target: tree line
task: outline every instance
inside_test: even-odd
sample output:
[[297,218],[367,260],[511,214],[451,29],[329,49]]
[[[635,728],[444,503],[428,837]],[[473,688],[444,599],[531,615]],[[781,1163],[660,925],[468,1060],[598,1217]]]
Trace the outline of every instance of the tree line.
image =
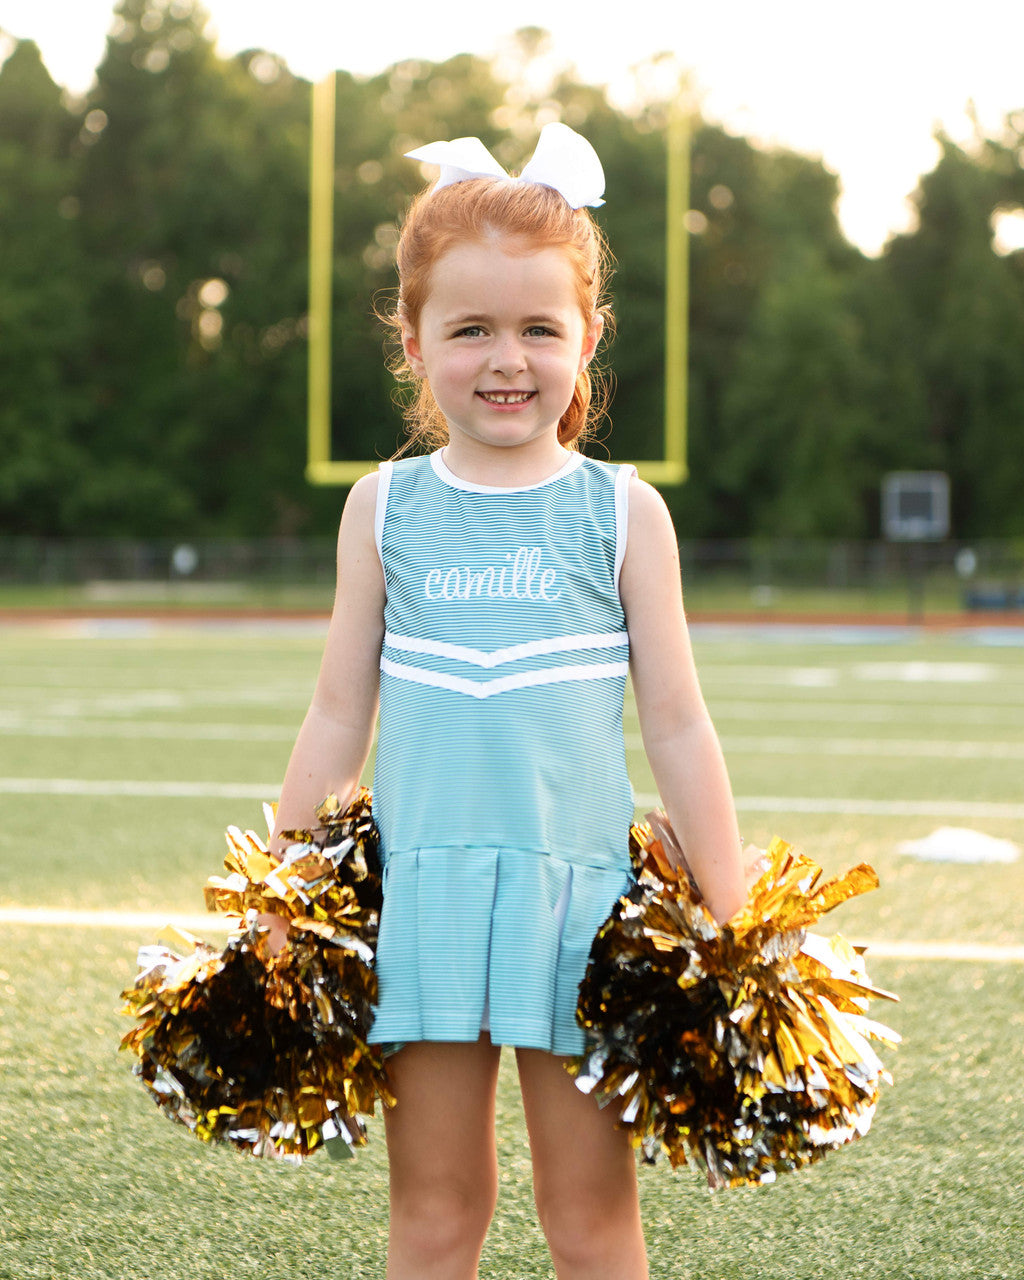
[[[51,536],[290,535],[324,533],[336,524],[342,494],[305,483],[305,444],[309,85],[263,49],[219,57],[195,0],[120,0],[94,87],[74,102],[51,80],[33,43],[18,42],[0,70],[0,533]],[[992,219],[1024,204],[1024,110],[967,148],[940,134],[941,157],[916,190],[917,226],[870,259],[845,240],[837,218],[838,179],[818,161],[783,149],[766,150],[699,118],[692,138],[689,482],[667,493],[681,537],[878,536],[880,477],[890,470],[942,469],[951,475],[954,534],[963,538],[1024,536],[1024,252],[998,252]],[[393,251],[399,218],[422,179],[402,153],[432,139],[477,134],[509,168],[522,166],[545,119],[562,118],[593,141],[608,175],[608,204],[599,212],[617,259],[613,288],[618,330],[606,358],[614,372],[613,429],[597,450],[618,458],[658,457],[662,424],[666,110],[658,103],[627,113],[567,71],[539,97],[521,89],[527,78],[467,54],[439,63],[404,61],[369,79],[338,73],[334,295],[334,457],[388,457],[403,437],[375,310],[394,288]],[[523,69],[545,37],[531,29],[517,37]]]

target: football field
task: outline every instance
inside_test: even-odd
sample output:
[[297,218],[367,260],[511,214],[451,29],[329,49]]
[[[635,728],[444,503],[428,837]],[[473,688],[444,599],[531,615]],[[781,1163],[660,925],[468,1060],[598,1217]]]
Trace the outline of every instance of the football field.
[[[133,979],[135,950],[171,921],[199,928],[204,878],[222,869],[224,826],[262,827],[261,800],[273,800],[315,679],[323,637],[322,624],[179,625],[84,621],[0,628],[0,1137],[0,1279],[218,1280],[382,1277],[386,1222],[386,1164],[379,1121],[373,1122],[370,1148],[344,1165],[321,1154],[300,1169],[256,1162],[203,1145],[159,1116],[115,1050],[124,1028],[117,993]],[[695,1171],[640,1170],[652,1276],[667,1280],[856,1280],[870,1278],[1020,1280],[1024,1214],[1024,859],[1012,860],[1006,842],[1024,845],[1024,638],[1011,632],[695,627],[694,638],[705,694],[725,749],[745,840],[761,845],[779,833],[834,873],[863,860],[877,868],[882,888],[825,916],[820,927],[869,944],[868,972],[903,1001],[872,1011],[903,1034],[903,1046],[883,1053],[894,1075],[868,1138],[771,1187],[710,1195]],[[511,1062],[503,1067],[499,1116],[502,1194],[480,1275],[513,1278],[551,1275],[532,1205],[528,1155]],[[626,703],[627,750],[640,814],[656,803],[632,704]],[[955,828],[923,858],[902,847]]]

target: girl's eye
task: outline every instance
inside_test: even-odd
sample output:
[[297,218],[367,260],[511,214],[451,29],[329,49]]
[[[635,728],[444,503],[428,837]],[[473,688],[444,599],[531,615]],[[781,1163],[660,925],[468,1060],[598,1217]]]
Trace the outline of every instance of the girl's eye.
[[532,326],[526,330],[526,335],[532,337],[546,337],[555,336],[554,330],[546,326],[541,325]]
[[455,337],[478,337],[482,335],[484,331],[481,325],[470,325],[456,331]]

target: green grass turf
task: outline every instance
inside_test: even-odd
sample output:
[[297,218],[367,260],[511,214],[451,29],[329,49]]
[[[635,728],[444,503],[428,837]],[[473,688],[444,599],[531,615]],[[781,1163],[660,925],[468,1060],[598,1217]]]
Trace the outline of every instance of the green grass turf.
[[[1021,840],[1021,816],[949,817],[940,807],[951,802],[1024,803],[1024,649],[989,649],[941,638],[885,645],[801,644],[698,633],[697,650],[705,692],[724,744],[737,796],[778,797],[778,807],[740,812],[744,837],[760,845],[779,833],[822,861],[829,873],[866,858],[880,871],[882,890],[843,909],[842,927],[899,939],[951,938],[1003,944],[1024,941],[1017,904],[1024,895],[1024,865],[957,866],[919,862],[898,855],[897,845],[945,825],[977,827],[992,835]],[[186,629],[133,636],[4,632],[0,695],[0,777],[240,784],[273,799],[317,672],[321,631],[257,633]],[[0,904],[196,912],[205,876],[219,869],[227,823],[262,828],[260,804],[244,794],[237,798],[5,795],[0,840]],[[786,810],[785,797],[935,801],[935,815],[805,813]],[[641,798],[654,790],[642,753],[634,709],[626,706],[631,774]]]
[[[371,1145],[353,1161],[338,1165],[321,1153],[301,1169],[248,1160],[229,1150],[207,1148],[160,1116],[113,1048],[123,1028],[113,995],[131,969],[135,940],[122,931],[71,929],[49,932],[9,927],[0,972],[0,1068],[0,1175],[5,1209],[0,1219],[0,1278],[13,1280],[71,1276],[86,1280],[222,1280],[232,1277],[380,1277],[386,1232],[386,1165],[379,1119],[371,1125]],[[886,1276],[941,1280],[963,1277],[1017,1280],[1024,1211],[1016,1191],[1024,1177],[1024,1152],[1018,1139],[1024,1117],[1023,1015],[1019,966],[875,961],[875,979],[900,991],[903,1003],[883,1010],[906,1038],[892,1062],[897,1085],[885,1091],[875,1127],[866,1139],[769,1188],[709,1194],[695,1170],[641,1169],[643,1205],[653,1276],[667,1280],[776,1280],[780,1275],[825,1280]],[[528,1156],[511,1061],[503,1067],[498,1123],[502,1174],[499,1210],[485,1251],[482,1276],[531,1277],[551,1274],[532,1208]]]
[[[381,1276],[385,1235],[386,1167],[378,1123],[370,1149],[345,1166],[320,1157],[297,1171],[206,1148],[159,1116],[114,1050],[123,1029],[116,993],[132,979],[136,946],[154,939],[131,930],[0,927],[0,1280],[47,1277],[189,1280]],[[841,908],[823,922],[857,938],[1024,944],[1024,864],[969,866],[917,862],[896,847],[941,825],[965,826],[1023,841],[1024,649],[982,647],[942,636],[887,644],[819,644],[697,631],[696,645],[705,691],[725,746],[737,796],[778,797],[777,808],[740,812],[744,836],[762,845],[777,831],[835,872],[864,858],[879,870],[883,888]],[[771,1188],[709,1196],[696,1173],[643,1169],[641,1185],[655,1278],[840,1280],[885,1275],[908,1280],[1020,1280],[1024,971],[1020,965],[875,960],[871,976],[902,995],[902,1005],[874,1010],[906,1037],[868,1139]],[[0,633],[0,777],[265,785],[272,799],[315,677],[322,637],[318,631],[193,630],[86,634],[14,629]],[[31,795],[6,793],[0,835],[0,905],[85,907],[196,913],[205,876],[220,869],[225,824],[261,825],[257,799]],[[532,1210],[528,1155],[510,1062],[501,1082],[502,1198],[480,1274],[527,1278],[551,1274]],[[1000,816],[880,815],[799,812],[785,797],[1017,805]],[[631,773],[638,793],[653,791],[627,705]]]

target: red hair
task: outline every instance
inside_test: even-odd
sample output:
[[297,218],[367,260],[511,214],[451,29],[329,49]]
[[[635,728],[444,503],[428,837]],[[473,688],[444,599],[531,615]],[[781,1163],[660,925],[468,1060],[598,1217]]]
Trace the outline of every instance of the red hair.
[[[585,208],[573,210],[560,193],[539,184],[481,177],[452,184],[436,192],[429,188],[415,199],[406,216],[397,248],[399,295],[397,308],[383,318],[399,337],[404,326],[415,333],[430,290],[432,269],[445,253],[459,243],[502,237],[527,253],[549,247],[562,248],[574,269],[577,300],[586,326],[600,315],[608,329],[613,316],[604,295],[611,259],[603,233]],[[447,425],[426,379],[415,376],[402,354],[393,361],[392,370],[399,381],[417,383],[416,394],[404,409],[409,440],[401,452],[416,445],[435,449],[448,441]],[[558,442],[573,449],[591,433],[604,411],[605,387],[591,365],[578,374],[572,400],[558,423]]]

